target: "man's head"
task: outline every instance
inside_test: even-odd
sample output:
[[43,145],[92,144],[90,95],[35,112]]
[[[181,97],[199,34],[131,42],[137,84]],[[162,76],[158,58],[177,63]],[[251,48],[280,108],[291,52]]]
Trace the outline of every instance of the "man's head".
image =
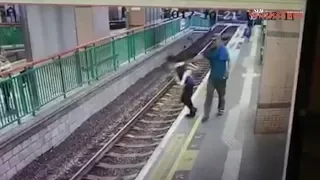
[[212,47],[215,48],[219,47],[220,46],[222,42],[221,37],[220,35],[217,35],[213,37],[212,40]]

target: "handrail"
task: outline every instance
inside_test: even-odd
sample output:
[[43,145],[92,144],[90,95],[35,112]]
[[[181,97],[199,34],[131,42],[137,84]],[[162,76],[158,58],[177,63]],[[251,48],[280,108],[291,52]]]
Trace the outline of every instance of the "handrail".
[[0,27],[21,27],[21,24],[19,23],[0,23]]
[[179,17],[171,20],[159,23],[154,23],[145,25],[141,27],[138,27],[127,30],[119,34],[108,36],[84,43],[79,45],[74,48],[58,53],[42,59],[34,61],[28,62],[25,64],[12,69],[7,71],[0,72],[0,77],[3,76],[8,76],[13,74],[13,73],[21,71],[29,67],[31,67],[38,64],[44,63],[48,61],[52,60],[70,53],[76,52],[77,50],[82,49],[91,45],[93,45],[101,41],[110,40],[108,39],[113,39],[115,40],[119,36],[127,35],[129,33],[139,32],[139,30],[148,30],[146,29],[157,27],[162,25],[167,24],[171,22],[176,21],[181,19],[181,17]]

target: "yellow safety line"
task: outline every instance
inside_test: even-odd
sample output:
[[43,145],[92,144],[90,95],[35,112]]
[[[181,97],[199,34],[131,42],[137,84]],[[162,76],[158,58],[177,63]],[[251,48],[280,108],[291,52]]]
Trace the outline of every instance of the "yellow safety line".
[[176,135],[175,135],[173,139],[170,142],[163,156],[158,164],[156,168],[153,172],[151,176],[152,178],[150,179],[155,180],[161,180],[162,176],[166,177],[165,174],[165,173],[170,171],[169,169],[171,164],[173,165],[175,162],[175,158],[176,156],[182,148],[184,144],[186,135],[182,133],[180,135],[180,133]]
[[177,159],[174,164],[166,179],[167,180],[171,180],[177,168],[178,168],[179,164],[183,157],[188,147],[188,146],[192,140],[194,135],[195,135],[196,132],[201,123],[201,118],[198,118],[195,123],[191,130],[191,131],[188,136],[185,142],[185,143],[182,148]]

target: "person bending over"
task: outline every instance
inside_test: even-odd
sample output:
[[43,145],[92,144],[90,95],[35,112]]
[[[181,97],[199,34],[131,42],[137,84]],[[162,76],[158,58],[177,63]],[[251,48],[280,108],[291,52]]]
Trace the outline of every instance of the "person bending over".
[[189,114],[187,114],[187,117],[195,117],[197,110],[194,106],[192,100],[193,91],[195,84],[194,80],[192,76],[192,71],[196,69],[197,67],[190,63],[191,64],[185,64],[184,62],[180,62],[175,64],[175,78],[177,82],[180,86],[182,86],[183,91],[181,97],[181,102],[186,106],[189,108]]

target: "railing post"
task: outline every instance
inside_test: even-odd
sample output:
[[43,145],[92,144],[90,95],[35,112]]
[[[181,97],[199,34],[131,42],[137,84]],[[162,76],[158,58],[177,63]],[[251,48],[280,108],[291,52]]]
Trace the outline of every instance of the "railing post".
[[136,53],[135,40],[135,34],[133,30],[132,31],[132,48],[133,58],[135,61],[136,57]]
[[[6,83],[8,83],[8,86],[10,86],[6,88],[12,88],[13,102],[14,108],[16,111],[15,115],[16,115],[18,125],[19,124],[21,123],[19,115],[19,109],[18,109],[16,96],[15,89],[15,85],[14,80],[11,75],[10,73],[9,78]],[[10,94],[10,91],[9,92]]]
[[112,38],[112,43],[111,41],[112,45],[112,51],[113,61],[114,71],[118,70],[117,69],[117,61],[115,49],[115,41],[113,37]]
[[[24,73],[22,74],[20,74],[20,75],[17,80],[18,80],[18,88],[20,96],[20,97],[22,108],[23,113],[25,113],[25,115],[28,111],[26,100],[25,94],[24,91],[24,85],[23,85],[24,83],[28,84],[26,80],[25,83],[23,79],[27,77],[24,77],[27,75]],[[26,69],[25,70],[26,72]]]
[[32,102],[32,106],[33,116],[35,116],[35,112],[39,107],[39,100],[37,84],[37,80],[34,73],[35,73],[36,70],[33,68],[29,68],[31,69],[27,71],[27,72],[29,71],[27,80],[28,84],[30,85],[29,90],[31,96],[30,98]]
[[130,64],[130,60],[132,56],[131,47],[131,39],[130,32],[127,32],[127,37],[126,35],[127,41],[127,49],[128,61]]
[[161,43],[160,38],[161,38],[160,29],[161,25],[157,26],[155,28],[155,37],[157,45],[157,47],[160,46],[160,41]]
[[165,23],[164,26],[164,42],[166,45],[167,35],[167,23]]
[[88,84],[90,84],[90,69],[88,59],[88,50],[86,45],[85,48],[85,52],[84,50],[85,54],[85,60],[87,68],[86,66],[87,71],[86,69],[87,76]]
[[143,31],[144,37],[144,43],[145,55],[147,50],[147,45],[146,34],[146,30],[145,26]]
[[35,116],[35,112],[39,107],[39,98],[37,88],[37,84],[36,86],[37,80],[35,76],[34,77],[35,69],[28,69],[26,73],[27,81],[27,86],[29,93],[31,102],[32,110],[32,115]]
[[92,64],[91,62],[92,66],[92,74],[94,79],[94,76],[97,81],[98,79],[97,67],[96,48],[96,44],[93,44],[93,45],[90,50],[91,51],[90,55],[91,53],[91,60]]
[[79,49],[75,52],[75,56],[76,62],[75,61],[76,69],[76,79],[78,86],[82,86],[82,72],[81,74],[82,70],[81,65],[81,60],[79,54]]
[[66,92],[65,81],[64,76],[62,63],[61,58],[61,56],[58,56],[58,61],[60,72],[62,87],[62,89],[64,98],[66,98]]
[[153,42],[152,40],[153,45],[152,48],[153,48],[157,47],[156,34],[156,27],[152,27],[152,38]]

